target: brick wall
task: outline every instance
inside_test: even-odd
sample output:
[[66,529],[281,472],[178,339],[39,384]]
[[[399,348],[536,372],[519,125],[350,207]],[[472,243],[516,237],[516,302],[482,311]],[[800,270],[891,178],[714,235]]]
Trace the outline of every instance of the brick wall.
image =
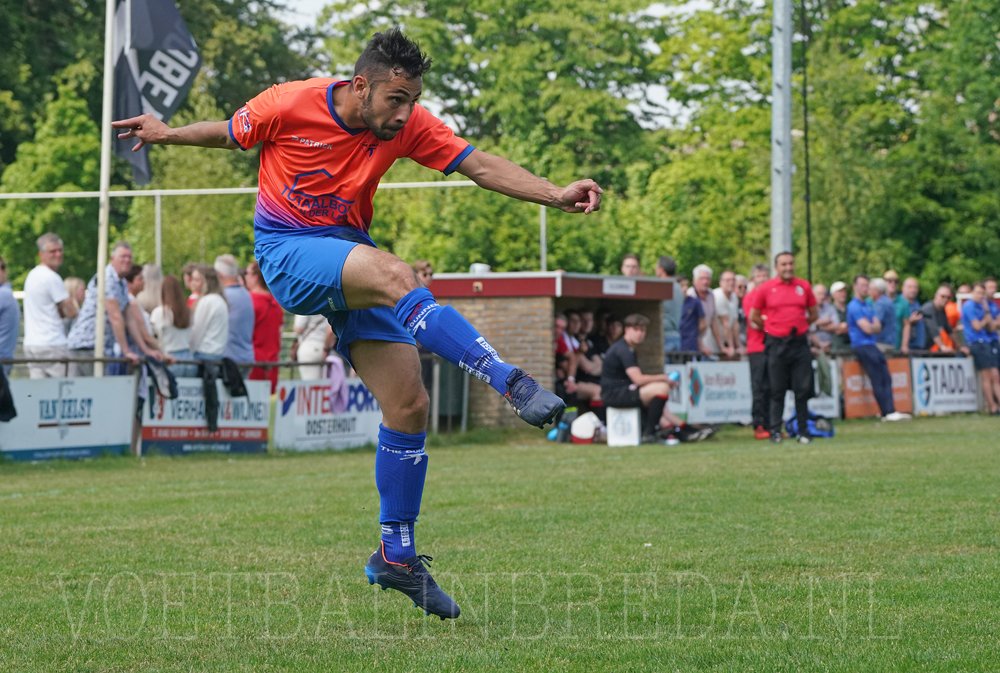
[[[494,298],[470,298],[438,299],[442,305],[451,305],[468,319],[498,351],[505,361],[520,367],[530,374],[542,385],[550,389],[553,385],[554,359],[552,348],[552,323],[555,313],[572,308],[590,308],[596,311],[610,310],[622,318],[631,313],[642,313],[651,319],[646,339],[637,352],[641,368],[647,373],[663,372],[662,327],[660,316],[660,303],[656,301],[614,300],[584,300],[569,298],[554,299],[549,297]],[[489,386],[473,379],[470,383],[469,416],[469,427],[510,427],[524,424],[512,412],[504,400]]]
[[[466,317],[497,350],[505,361],[520,367],[530,374],[542,385],[550,389],[553,385],[554,358],[552,350],[552,321],[554,313],[554,299],[547,297],[529,297],[525,298],[471,298],[439,299],[439,304],[452,306]],[[512,412],[506,402],[487,384],[474,380],[470,382],[469,417],[470,427],[510,427],[524,424]]]

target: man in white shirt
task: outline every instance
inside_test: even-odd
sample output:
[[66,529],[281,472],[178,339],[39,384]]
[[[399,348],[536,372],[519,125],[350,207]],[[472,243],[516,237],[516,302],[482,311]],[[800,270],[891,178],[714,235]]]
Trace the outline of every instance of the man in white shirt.
[[700,300],[702,305],[706,324],[706,328],[699,341],[700,350],[705,355],[716,359],[721,352],[728,356],[732,356],[734,351],[728,344],[722,331],[715,304],[715,298],[711,288],[711,283],[714,271],[706,265],[702,264],[695,267],[692,273],[692,285],[689,289],[687,294]]
[[[736,291],[736,277],[734,271],[726,270],[720,274],[719,287],[713,290],[716,313],[722,337],[724,343],[717,343],[715,350],[719,352],[724,351],[728,357],[732,357],[738,349],[740,341],[739,334],[739,323],[740,301]],[[705,338],[714,341],[711,334],[707,334]]]
[[[24,285],[24,337],[23,348],[25,357],[45,359],[71,357],[65,332],[63,319],[76,317],[78,311],[77,306],[70,297],[58,272],[64,257],[62,240],[55,234],[50,232],[42,235],[36,240],[40,263],[29,272]],[[74,363],[39,362],[28,364],[30,378],[47,378],[70,377],[77,375],[77,369]]]

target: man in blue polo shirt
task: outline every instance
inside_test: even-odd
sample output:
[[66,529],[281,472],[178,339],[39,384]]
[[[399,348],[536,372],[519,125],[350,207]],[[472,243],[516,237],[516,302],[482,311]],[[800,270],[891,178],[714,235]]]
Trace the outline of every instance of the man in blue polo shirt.
[[980,384],[989,414],[1000,415],[1000,346],[995,339],[997,326],[991,308],[987,302],[985,285],[981,281],[973,285],[972,296],[962,304],[961,317],[966,342],[972,354],[975,369],[979,372]]
[[892,380],[885,357],[876,344],[876,335],[882,331],[882,326],[875,314],[874,307],[867,304],[865,300],[869,293],[869,278],[864,275],[857,275],[854,280],[854,296],[847,308],[847,322],[852,351],[869,378],[873,391],[884,421],[897,421],[909,419],[909,414],[901,413],[895,410],[892,394]]

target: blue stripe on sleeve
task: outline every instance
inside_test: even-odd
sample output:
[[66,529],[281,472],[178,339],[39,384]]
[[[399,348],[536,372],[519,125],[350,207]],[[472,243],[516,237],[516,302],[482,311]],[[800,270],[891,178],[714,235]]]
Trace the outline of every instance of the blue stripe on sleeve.
[[442,171],[444,175],[449,175],[454,172],[469,154],[476,148],[470,144],[453,160],[449,163],[447,167]]
[[233,132],[232,127],[233,122],[231,117],[228,124],[228,132],[230,137],[233,141],[242,151],[246,151],[246,149],[236,138]]

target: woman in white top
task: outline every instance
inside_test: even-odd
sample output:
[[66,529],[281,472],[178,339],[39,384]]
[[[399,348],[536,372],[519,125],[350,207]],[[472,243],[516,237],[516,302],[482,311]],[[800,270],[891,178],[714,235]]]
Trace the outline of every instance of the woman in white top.
[[333,333],[326,318],[321,315],[304,316],[296,315],[293,328],[296,335],[296,344],[295,359],[300,363],[299,372],[301,380],[312,380],[324,378],[324,363],[332,347]]
[[195,359],[211,361],[221,360],[228,340],[229,330],[229,314],[227,302],[222,294],[218,277],[213,268],[206,266],[200,266],[192,272],[192,289],[200,296],[195,307],[190,339],[190,348]]
[[[191,323],[191,312],[188,306],[179,280],[171,274],[162,279],[161,292],[161,304],[153,308],[150,318],[154,334],[160,345],[161,350],[171,358],[177,360],[191,360],[193,356],[190,347]],[[192,377],[197,375],[197,366],[193,364],[173,364],[168,367],[176,377]]]

